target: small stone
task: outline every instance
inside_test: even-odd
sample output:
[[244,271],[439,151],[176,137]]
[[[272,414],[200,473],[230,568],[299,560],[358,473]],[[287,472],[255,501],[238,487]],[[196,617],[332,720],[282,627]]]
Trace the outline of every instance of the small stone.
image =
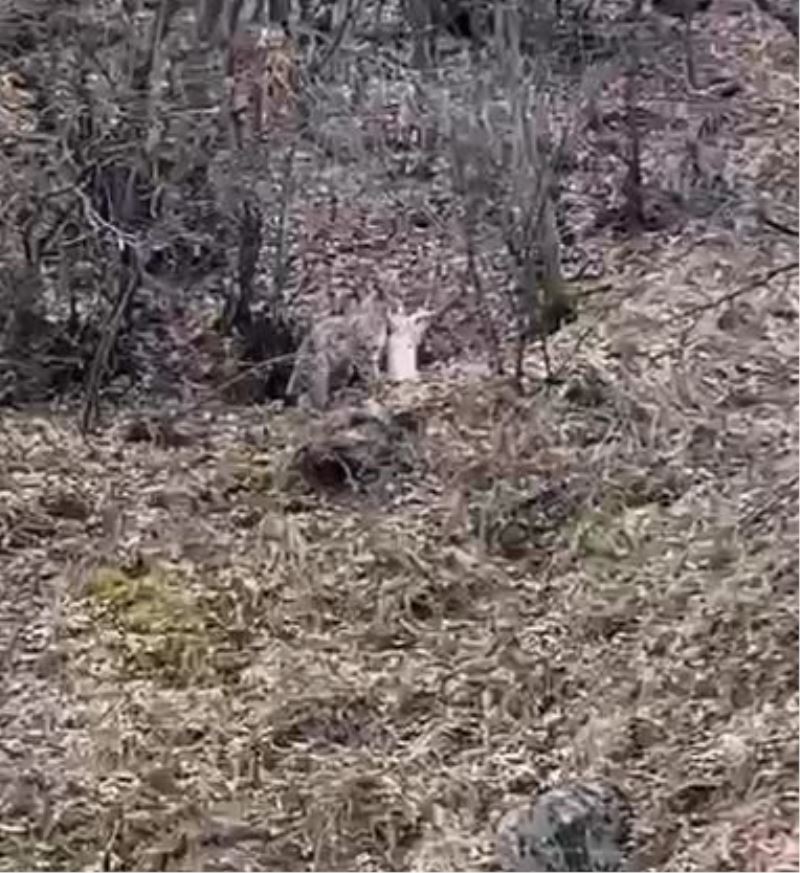
[[497,860],[502,870],[509,871],[617,871],[623,868],[630,850],[632,814],[631,806],[619,788],[597,781],[567,782],[543,793],[529,803],[511,810],[499,822],[497,838]]

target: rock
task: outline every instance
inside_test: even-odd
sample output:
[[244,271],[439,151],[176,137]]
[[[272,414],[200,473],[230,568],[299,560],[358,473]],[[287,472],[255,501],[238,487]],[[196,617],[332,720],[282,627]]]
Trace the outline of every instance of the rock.
[[422,422],[409,411],[396,413],[373,404],[367,409],[352,408],[336,410],[324,417],[294,454],[291,466],[312,490],[325,492],[330,495],[335,492],[360,492],[369,487],[384,484],[396,478],[411,475],[418,462],[417,437],[421,434]]
[[598,781],[576,781],[562,784],[541,794],[530,802],[508,812],[499,823],[497,837],[497,859],[501,869],[508,871],[615,871],[622,870],[630,851],[632,814],[631,806],[621,791],[615,787]]

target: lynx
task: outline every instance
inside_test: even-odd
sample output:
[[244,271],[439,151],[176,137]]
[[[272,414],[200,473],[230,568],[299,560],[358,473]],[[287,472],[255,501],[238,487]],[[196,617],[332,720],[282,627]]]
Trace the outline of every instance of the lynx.
[[380,375],[380,362],[386,346],[388,334],[387,314],[383,305],[375,295],[362,302],[353,312],[340,316],[329,316],[314,324],[298,349],[295,366],[287,386],[287,395],[294,396],[307,392],[314,407],[324,408],[336,388],[348,383],[354,375],[364,381],[377,380]]
[[624,868],[631,845],[632,810],[627,800],[616,787],[595,781],[564,783],[542,794],[531,802],[508,812],[498,825],[497,844],[497,859],[504,871],[615,871]]

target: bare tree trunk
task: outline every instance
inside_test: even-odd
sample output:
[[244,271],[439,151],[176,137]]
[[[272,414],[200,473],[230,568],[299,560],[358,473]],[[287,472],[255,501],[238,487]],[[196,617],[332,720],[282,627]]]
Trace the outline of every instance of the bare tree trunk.
[[684,45],[686,69],[687,81],[690,87],[696,89],[698,88],[694,50],[691,33],[691,26],[693,17],[691,13],[687,13],[685,17],[684,26]]
[[91,429],[96,419],[99,408],[100,389],[105,375],[111,353],[116,343],[125,314],[129,311],[133,298],[141,283],[141,267],[138,255],[133,247],[127,247],[120,258],[117,297],[114,308],[108,315],[89,371],[86,388],[86,396],[81,418],[81,432],[86,435]]
[[149,89],[151,75],[158,66],[159,50],[168,33],[174,18],[180,8],[179,0],[162,0],[158,10],[146,56],[142,64],[134,70],[132,83],[134,88],[143,92]]
[[203,0],[198,18],[197,31],[198,37],[201,42],[208,42],[219,30],[225,4],[225,0]]
[[428,69],[434,61],[436,48],[435,43],[435,31],[434,27],[435,13],[433,6],[439,0],[405,0],[404,8],[412,30],[412,65],[420,69]]
[[234,327],[246,334],[252,323],[251,305],[255,290],[255,279],[262,242],[262,214],[258,207],[246,202],[242,206],[239,222],[239,239],[237,273],[237,280],[226,301],[223,323],[226,332]]
[[553,194],[548,192],[545,197],[541,218],[538,229],[538,262],[537,277],[546,294],[550,292],[554,294],[559,293],[563,285],[563,278],[561,264],[561,245],[558,230],[555,199]]
[[[290,17],[290,0],[269,0],[269,20],[271,24],[287,25]],[[260,5],[263,9],[264,4],[264,0],[260,0]]]
[[294,177],[294,165],[296,144],[293,144],[286,154],[282,178],[282,186],[279,211],[274,241],[273,278],[272,294],[275,301],[280,300],[285,286],[289,278],[291,263],[291,256],[289,242],[289,215],[295,192]]
[[637,117],[638,103],[638,88],[640,73],[640,56],[638,27],[634,24],[629,48],[628,68],[626,74],[624,94],[624,100],[629,150],[627,158],[627,173],[623,185],[627,223],[629,228],[634,231],[641,230],[645,224],[642,184],[641,141]]

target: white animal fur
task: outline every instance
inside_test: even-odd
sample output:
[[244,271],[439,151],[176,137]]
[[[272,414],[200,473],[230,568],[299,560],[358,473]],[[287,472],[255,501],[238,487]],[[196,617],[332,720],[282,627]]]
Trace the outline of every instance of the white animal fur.
[[394,381],[412,381],[417,379],[419,375],[417,367],[417,352],[423,337],[430,324],[433,314],[430,310],[422,309],[408,316],[401,304],[394,312],[388,313],[387,366],[389,378]]

